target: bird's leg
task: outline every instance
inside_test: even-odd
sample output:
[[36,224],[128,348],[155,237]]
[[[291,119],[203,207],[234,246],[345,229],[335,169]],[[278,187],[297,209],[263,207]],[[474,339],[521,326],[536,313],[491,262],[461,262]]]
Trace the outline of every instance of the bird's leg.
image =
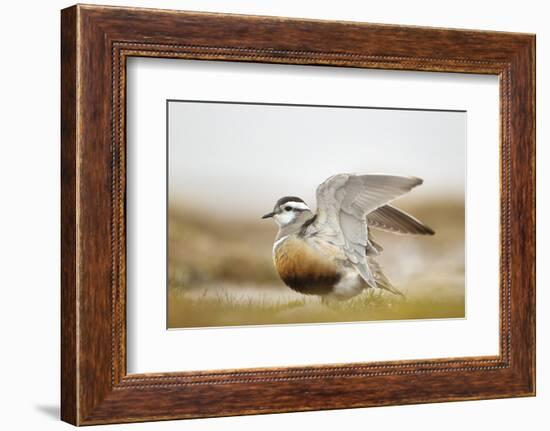
[[330,307],[335,305],[339,303],[340,301],[334,297],[328,296],[321,296],[320,298],[321,304],[327,307]]

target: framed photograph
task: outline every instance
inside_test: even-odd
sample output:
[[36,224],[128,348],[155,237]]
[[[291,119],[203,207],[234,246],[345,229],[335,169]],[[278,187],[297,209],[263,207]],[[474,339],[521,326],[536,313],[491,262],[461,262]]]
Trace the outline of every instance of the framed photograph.
[[62,420],[81,425],[527,396],[535,395],[535,36],[528,34],[430,28],[81,5],[62,10],[62,154]]

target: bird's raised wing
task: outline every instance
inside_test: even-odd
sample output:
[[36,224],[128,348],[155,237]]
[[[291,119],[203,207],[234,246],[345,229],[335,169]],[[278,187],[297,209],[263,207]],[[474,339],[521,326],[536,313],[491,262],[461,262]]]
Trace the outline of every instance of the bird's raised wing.
[[317,235],[343,247],[346,257],[360,273],[364,280],[373,287],[377,286],[375,278],[368,265],[367,254],[376,254],[376,248],[371,245],[368,238],[367,215],[375,210],[401,196],[422,183],[421,179],[413,177],[378,174],[361,175],[345,174],[339,174],[329,178],[317,188],[317,216],[313,227]]
[[403,211],[390,205],[383,205],[367,215],[368,226],[376,229],[394,233],[403,234],[433,235],[434,231],[428,226],[424,224],[417,219]]

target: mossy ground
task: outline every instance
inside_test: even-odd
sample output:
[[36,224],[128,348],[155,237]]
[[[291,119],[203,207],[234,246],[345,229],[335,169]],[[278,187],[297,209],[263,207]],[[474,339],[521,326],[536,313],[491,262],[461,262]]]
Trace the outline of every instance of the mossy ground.
[[281,282],[273,266],[271,248],[276,229],[271,223],[258,220],[218,220],[190,210],[172,208],[169,214],[168,328],[208,327],[248,325],[424,319],[465,317],[464,252],[464,208],[462,204],[451,202],[439,202],[406,209],[431,226],[437,232],[433,237],[401,236],[376,232],[376,239],[385,249],[379,260],[389,278],[407,296],[403,298],[390,293],[368,290],[356,297],[343,302],[325,302],[317,297],[295,293]]

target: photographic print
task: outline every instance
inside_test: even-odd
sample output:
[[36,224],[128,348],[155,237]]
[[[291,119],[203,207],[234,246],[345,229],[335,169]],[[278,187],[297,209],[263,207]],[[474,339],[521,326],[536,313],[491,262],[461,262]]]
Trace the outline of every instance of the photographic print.
[[465,245],[466,111],[430,110],[395,107],[337,106],[171,100],[167,102],[168,267],[167,328],[219,327],[249,325],[300,324],[465,317]]

